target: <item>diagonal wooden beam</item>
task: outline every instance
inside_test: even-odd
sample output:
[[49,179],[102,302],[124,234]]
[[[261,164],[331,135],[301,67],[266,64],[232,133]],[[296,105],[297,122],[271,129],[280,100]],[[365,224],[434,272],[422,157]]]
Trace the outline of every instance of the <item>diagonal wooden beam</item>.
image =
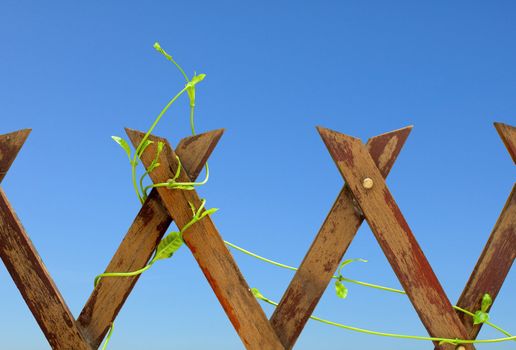
[[[350,244],[363,221],[363,217],[357,209],[357,205],[349,188],[344,186],[329,213],[299,268],[271,318],[271,322],[278,336],[286,349],[291,349],[294,345],[332,278],[332,277]],[[384,177],[388,175],[412,128],[410,126],[371,138],[367,144],[368,151]]]
[[[156,190],[152,190],[130,227],[126,235],[106,269],[106,272],[115,272],[134,271],[144,267],[171,223],[172,219],[163,204],[159,195]],[[139,277],[115,278],[105,278],[101,280],[90,296],[78,318],[78,325],[94,349],[98,348],[110,326],[116,317],[138,280]],[[205,163],[223,134],[223,130],[221,129],[189,137],[182,140],[176,148],[176,152],[182,160],[184,168],[192,180],[197,178]],[[165,158],[160,166],[167,170],[170,166]]]
[[[487,243],[483,250],[475,267],[457,303],[458,307],[474,312],[480,309],[482,297],[485,293],[489,293],[494,302],[511,268],[516,256],[516,185],[514,185],[511,193],[504,207],[500,216],[495,225]],[[496,128],[515,163],[516,163],[516,128],[505,124],[495,123]],[[472,317],[459,312],[458,314],[466,328],[469,339],[476,339],[483,324],[474,325]]]
[[[458,307],[474,312],[480,309],[482,297],[485,293],[489,293],[494,302],[510,270],[516,256],[516,185],[515,185],[490,236],[470,277],[457,303]],[[472,317],[459,312],[458,314],[466,328],[469,339],[475,339],[480,331],[482,324],[477,325],[473,325]]]
[[516,127],[511,126],[507,124],[496,122],[498,123],[494,123],[495,127],[512,158],[514,163],[516,164]]
[[0,135],[0,183],[1,183],[6,174],[24,143],[31,131],[30,129],[23,129],[8,134]]
[[[0,256],[24,299],[52,348],[56,350],[68,350],[72,349],[85,350],[92,350],[78,328],[74,318],[24,229],[2,189],[0,189]],[[6,172],[28,135],[29,130],[22,131],[0,136],[0,179],[4,177]]]
[[[452,306],[396,203],[386,185],[382,175],[363,143],[358,139],[323,128],[318,128],[322,138],[337,166],[362,210],[369,225],[423,323],[430,335],[434,337],[455,338],[465,339],[467,335],[465,328]],[[447,344],[440,347],[442,349],[455,349],[453,345]],[[466,345],[466,349],[474,349],[473,345]]]
[[[226,247],[211,218],[207,216],[189,228],[184,234],[183,238],[199,265],[222,306],[247,349],[267,350],[283,349],[265,314],[251,292],[229,251]],[[201,201],[195,190],[190,191],[180,190],[170,190],[161,186],[158,191],[165,206],[180,229],[186,225],[192,218],[192,212],[189,203],[198,208]],[[154,144],[149,147],[150,151],[143,153],[142,162],[145,166],[149,165],[155,152],[157,141],[162,141],[166,145],[161,155],[160,164],[167,160],[172,168],[159,167],[149,175],[154,183],[163,183],[173,176],[177,166],[176,156],[166,140],[153,137]],[[143,137],[143,133],[127,129],[127,133],[133,144],[138,145]],[[190,180],[185,172],[181,172],[178,181],[189,182]]]

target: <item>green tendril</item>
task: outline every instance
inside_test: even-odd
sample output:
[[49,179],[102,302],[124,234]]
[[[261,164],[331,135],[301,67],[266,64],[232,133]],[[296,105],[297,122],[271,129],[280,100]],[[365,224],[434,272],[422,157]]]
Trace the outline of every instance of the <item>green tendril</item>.
[[[344,277],[340,274],[343,267],[353,261],[363,261],[363,259],[351,259],[345,261],[341,264],[337,275],[332,276],[332,279],[336,279],[338,281],[344,281],[366,287],[389,292],[406,295],[407,293],[402,290],[360,281]],[[294,271],[298,271],[298,268],[288,265],[266,258],[227,241],[224,241],[226,245],[234,249],[259,260],[270,264],[278,267]],[[500,327],[488,321],[483,322],[493,328],[499,331],[508,337],[513,337],[512,334],[506,331]],[[475,314],[467,310],[461,308],[457,306],[453,306],[454,309],[461,312],[473,317],[475,316]]]
[[142,140],[139,144],[134,155],[131,165],[132,167],[132,176],[133,186],[141,203],[143,203],[143,198],[138,189],[136,178],[136,167],[138,163],[137,156],[143,146],[148,139],[150,135],[157,125],[163,116],[177,99],[185,92],[187,88],[185,87],[171,99],[158,115],[153,123],[149,129],[144,136]]
[[[182,168],[181,160],[176,156],[178,163],[178,167],[174,177],[170,179],[165,183],[144,186],[145,177],[149,176],[159,165],[159,158],[164,146],[163,142],[158,143],[156,155],[151,163],[137,181],[136,169],[143,154],[149,145],[154,142],[148,139],[165,114],[179,97],[187,92],[189,98],[190,114],[190,124],[192,135],[195,135],[194,113],[195,107],[196,85],[205,78],[205,74],[194,74],[193,78],[189,79],[182,67],[162,48],[157,41],[153,47],[159,52],[168,60],[172,62],[182,74],[186,82],[185,86],[170,100],[160,112],[136,148],[133,156],[129,144],[122,138],[115,136],[111,137],[123,148],[127,155],[131,166],[131,171],[132,185],[139,201],[143,204],[148,197],[148,191],[153,188],[158,187],[166,187],[170,189],[189,190],[193,190],[196,186],[201,186],[207,183],[209,178],[209,167],[207,162],[205,166],[206,171],[204,180],[199,182],[177,182],[181,172]],[[202,199],[200,207],[196,209],[191,203],[189,203],[192,209],[193,218],[178,232],[171,232],[164,237],[160,242],[154,253],[154,256],[146,266],[138,270],[130,272],[105,272],[95,277],[94,282],[95,288],[103,277],[132,277],[137,276],[148,270],[156,261],[169,258],[184,244],[183,237],[183,233],[196,223],[201,220],[206,216],[210,215],[219,209],[213,208],[204,211],[206,200]],[[105,350],[111,337],[114,327],[114,323],[112,323],[102,350]]]
[[155,42],[154,47],[157,51],[161,53],[164,57],[175,65],[182,74],[186,81],[186,82],[190,82],[189,81],[188,77],[182,67],[173,59],[171,55],[170,55],[160,46],[159,42]]
[[[449,338],[431,337],[408,335],[380,332],[351,326],[331,321],[315,316],[310,316],[310,319],[326,324],[352,331],[371,335],[403,339],[407,339],[429,341],[439,342],[441,344],[446,343],[455,345],[464,344],[491,343],[495,343],[516,340],[516,336],[513,336],[502,338],[479,340],[453,339]],[[252,288],[251,291],[256,298],[274,306],[277,307],[278,303],[271,300],[263,296],[256,288]]]
[[102,350],[105,350],[111,339],[114,328],[114,323],[113,321],[110,325],[108,333],[105,341],[102,347]]
[[[164,188],[179,190],[192,190],[207,183],[209,178],[209,167],[207,161],[204,180],[196,182],[177,182],[183,169],[180,158],[176,156],[177,162],[177,168],[174,176],[163,183],[144,185],[145,180],[159,165],[159,158],[164,146],[164,142],[158,142],[155,158],[137,181],[136,169],[143,154],[149,145],[154,143],[148,139],[165,114],[179,97],[186,92],[189,99],[189,120],[192,135],[196,135],[195,124],[196,85],[204,79],[206,75],[194,73],[193,78],[189,79],[183,68],[162,47],[157,41],[153,47],[179,70],[186,82],[185,86],[171,99],[159,113],[135,150],[133,154],[129,145],[124,139],[116,136],[111,137],[124,149],[128,157],[131,167],[132,184],[139,200],[142,204],[148,197],[148,191],[154,188]],[[454,309],[472,317],[475,324],[485,323],[508,337],[502,338],[479,340],[470,340],[417,336],[379,332],[338,323],[314,316],[309,317],[314,320],[326,324],[353,331],[372,335],[404,339],[423,340],[456,345],[463,344],[492,343],[516,340],[515,336],[490,322],[487,311],[492,304],[492,300],[488,293],[482,297],[482,307],[474,313],[453,305]],[[95,277],[94,286],[97,287],[103,277],[135,277],[150,269],[156,261],[171,258],[184,243],[183,234],[196,223],[217,211],[217,208],[205,209],[206,200],[202,199],[198,208],[189,202],[193,217],[178,232],[174,231],[168,233],[159,243],[147,265],[138,270],[130,272],[105,272]],[[341,272],[345,266],[356,261],[367,262],[363,259],[348,259],[341,263],[332,279],[336,280],[335,285],[337,296],[344,298],[348,295],[348,289],[342,282],[347,282],[379,290],[406,295],[408,293],[402,290],[364,282],[344,277]],[[254,253],[227,241],[223,241],[227,246],[262,261],[278,267],[294,271],[298,271],[298,268],[269,259]],[[277,306],[277,303],[263,296],[257,289],[253,288],[252,292],[255,297],[271,305]],[[113,333],[114,323],[111,323],[106,340],[101,350],[105,350]]]
[[107,272],[100,274],[95,277],[94,283],[94,287],[97,287],[98,284],[102,278],[107,277],[132,277],[137,276],[141,274],[146,271],[152,266],[153,262],[151,262],[144,267],[138,270],[130,272]]

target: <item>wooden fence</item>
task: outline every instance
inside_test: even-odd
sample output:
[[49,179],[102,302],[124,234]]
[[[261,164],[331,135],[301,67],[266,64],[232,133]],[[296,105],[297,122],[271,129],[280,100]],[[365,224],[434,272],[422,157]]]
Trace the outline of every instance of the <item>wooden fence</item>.
[[[361,224],[366,220],[429,334],[434,337],[475,339],[482,325],[473,325],[471,317],[455,312],[384,180],[390,171],[410,132],[411,126],[374,137],[364,144],[358,139],[323,128],[318,131],[346,182],[277,308],[269,321],[253,295],[210,217],[206,217],[191,227],[184,235],[185,241],[246,348],[261,350],[292,349],[295,343],[331,279]],[[139,277],[103,278],[94,289],[77,319],[71,313],[4,193],[0,187],[0,255],[15,283],[53,349],[70,350],[97,350]],[[159,188],[152,190],[106,269],[106,272],[134,271],[144,267],[173,220],[180,229],[192,219],[189,202],[199,208],[200,200],[196,192]],[[468,310],[479,310],[482,297],[487,292],[495,299],[516,257],[516,206],[515,185],[463,292],[456,305]],[[218,130],[183,139],[174,151],[165,139],[151,136],[152,140],[166,142],[159,160],[160,166],[149,175],[154,183],[164,182],[173,177],[177,164],[176,154],[181,159],[184,169],[178,180],[187,182],[196,179],[224,131]],[[0,183],[31,131],[21,130],[0,136]],[[494,123],[515,164],[516,160],[516,128],[505,124]],[[156,141],[142,157],[142,162],[147,168],[156,153]],[[436,344],[435,349],[474,349],[473,345]],[[144,134],[127,128],[130,140],[137,147]]]

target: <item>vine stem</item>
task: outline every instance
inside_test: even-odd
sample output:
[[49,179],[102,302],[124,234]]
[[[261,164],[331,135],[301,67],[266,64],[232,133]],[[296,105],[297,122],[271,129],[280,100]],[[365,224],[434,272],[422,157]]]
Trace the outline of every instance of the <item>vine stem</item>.
[[133,277],[141,274],[149,269],[150,269],[154,262],[154,260],[151,260],[146,266],[138,270],[129,272],[108,272],[100,274],[95,277],[94,283],[94,287],[96,287],[100,281],[101,278],[106,277]]
[[[509,337],[512,337],[512,334],[511,334],[500,327],[488,321],[484,321],[484,323],[497,330]],[[454,309],[464,313],[470,316],[475,316],[475,314],[469,311],[458,306],[453,306]]]
[[[507,341],[516,340],[516,336],[501,338],[478,340],[453,339],[449,338],[430,337],[408,335],[380,332],[346,325],[328,320],[315,316],[310,316],[310,319],[326,324],[349,330],[361,333],[378,336],[395,338],[402,339],[407,339],[431,341],[454,344],[454,345],[463,344],[490,343],[504,342]],[[267,298],[260,294],[260,295],[255,294],[255,297],[267,303],[277,307],[279,304]]]
[[[275,266],[294,271],[298,271],[298,268],[288,265],[269,259],[247,250],[228,241],[224,241],[225,244],[234,249],[257,259],[268,263]],[[364,282],[344,277],[341,277],[340,280],[371,288],[406,295],[407,293],[402,290]],[[497,330],[509,337],[513,337],[511,334],[500,327],[486,320],[484,323]],[[453,308],[470,316],[474,316],[475,315],[471,312],[454,305]],[[339,277],[335,275],[331,278],[339,280]],[[325,320],[324,323],[333,322]]]
[[107,347],[111,339],[114,329],[114,325],[113,321],[110,325],[108,333],[105,341],[103,345],[102,350],[103,350],[107,349]]
[[186,86],[173,97],[161,111],[154,121],[153,123],[141,141],[136,149],[133,159],[131,163],[132,171],[132,180],[133,186],[137,194],[139,200],[143,203],[142,197],[139,191],[136,177],[136,173],[137,157],[140,150],[142,146],[149,137],[152,132],[155,128],[163,116],[175,101],[186,91],[188,87]]
[[295,271],[299,270],[298,269],[294,267],[274,261],[270,259],[261,256],[257,254],[251,252],[232,243],[227,241],[224,241],[225,244],[243,253],[273,265],[283,268]]
[[[298,271],[298,268],[288,265],[269,259],[247,250],[232,243],[227,241],[224,241],[226,245],[227,245],[245,254],[275,266],[294,271]],[[341,280],[375,289],[382,290],[402,294],[406,294],[406,292],[402,290],[397,289],[383,286],[369,283],[347,278],[343,277]],[[335,275],[331,277],[334,279],[340,279]]]

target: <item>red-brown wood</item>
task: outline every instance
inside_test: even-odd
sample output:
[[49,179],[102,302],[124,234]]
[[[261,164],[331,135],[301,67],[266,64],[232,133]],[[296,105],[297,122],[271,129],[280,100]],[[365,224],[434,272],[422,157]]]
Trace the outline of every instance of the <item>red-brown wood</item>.
[[[511,193],[494,228],[484,249],[457,303],[462,308],[474,312],[480,309],[482,297],[485,293],[489,293],[494,302],[511,268],[516,256],[516,185],[514,185]],[[502,123],[495,123],[495,126],[502,140],[510,154],[516,164],[516,128]],[[474,325],[472,317],[458,311],[459,316],[466,328],[470,339],[476,339],[483,324]]]
[[[278,336],[286,349],[291,349],[295,343],[331,280],[333,275],[355,235],[363,221],[363,216],[356,212],[357,206],[349,189],[346,185],[341,191],[299,268],[271,318],[271,322]],[[371,138],[367,144],[368,150],[385,178],[390,171],[412,128],[412,126],[401,129]]]
[[5,176],[8,170],[16,157],[18,153],[31,131],[30,129],[25,129],[17,131],[8,134],[0,135],[0,184]]
[[[323,128],[318,128],[322,138],[337,166],[361,208],[369,225],[424,325],[431,336],[436,337],[465,339],[467,335],[465,328],[453,308],[432,269],[386,185],[382,175],[363,143],[358,139]],[[372,179],[374,184],[371,189],[366,189],[363,185],[363,181],[366,177]],[[448,344],[439,347],[443,349],[454,349],[455,347]],[[474,349],[473,345],[466,345],[465,349]]]
[[[446,296],[384,181],[410,132],[410,127],[377,136],[364,145],[357,139],[322,128],[318,128],[346,183],[269,323],[209,217],[192,226],[183,236],[186,242],[247,349],[288,349],[292,348],[365,216],[378,241],[429,333],[437,337],[475,339],[481,327],[472,325],[471,317],[454,313]],[[0,188],[0,256],[53,349],[94,349],[99,346],[108,328],[129,295],[138,278],[104,278],[94,290],[76,322],[3,192]],[[189,203],[199,206],[200,200],[195,191],[169,190],[161,188],[151,193],[105,271],[133,271],[145,265],[174,217],[180,229],[191,219]],[[516,184],[457,305],[474,312],[479,307],[482,295],[487,292],[495,299],[516,257]],[[174,152],[164,139],[152,137],[154,141],[162,140],[167,144],[160,160],[161,166],[150,175],[154,182],[163,182],[172,176],[177,167],[176,154],[181,158],[184,171],[178,181],[188,181],[197,177],[222,134],[220,130],[183,139]],[[31,130],[21,130],[0,136],[0,178],[1,182]],[[516,128],[505,124],[494,124],[516,164]],[[155,143],[143,156],[143,165],[148,165],[155,155]],[[132,142],[138,144],[143,133],[127,130]],[[372,179],[374,187],[367,189],[362,183],[366,177]],[[436,349],[455,349],[450,345],[442,345]],[[473,345],[465,345],[465,349],[474,349]]]
[[[480,309],[482,297],[485,293],[489,293],[494,302],[501,288],[503,283],[509,272],[516,256],[516,185],[515,185],[496,224],[486,245],[457,303],[462,308],[474,312]],[[482,324],[478,325],[473,325],[472,317],[458,311],[459,316],[466,327],[469,339],[475,339],[480,331]]]
[[514,163],[516,163],[516,127],[511,126],[503,123],[494,123],[496,129],[510,154],[512,158]]
[[[250,291],[246,282],[209,216],[190,227],[184,234],[183,238],[199,265],[222,306],[247,349],[267,350],[284,349],[281,344],[262,309]],[[190,191],[180,190],[172,190],[162,187],[157,189],[165,206],[180,229],[186,225],[192,218],[192,213],[189,203],[199,208],[201,201],[195,190]],[[142,157],[142,162],[146,167],[150,164],[156,152],[155,148],[158,141],[165,142],[166,146],[160,158],[160,164],[167,160],[172,168],[159,167],[149,175],[155,183],[162,183],[173,177],[177,164],[176,155],[165,140],[153,136],[154,143]],[[134,145],[138,145],[143,137],[143,133],[132,130],[126,130]],[[177,181],[188,182],[191,180],[183,171]]]
[[[92,350],[77,326],[74,318],[57,288],[9,202],[4,192],[0,188],[0,256],[21,294],[47,339],[53,350]],[[28,135],[29,130],[24,130],[17,132],[0,136],[0,180],[2,180]]]
[[[119,272],[134,271],[144,267],[171,223],[172,219],[163,204],[159,195],[156,190],[152,190],[132,224],[108,266],[105,272]],[[112,323],[131,292],[139,277],[113,278],[103,278],[91,294],[78,319],[79,326],[93,348],[98,348]],[[176,149],[176,153],[182,159],[184,168],[189,176],[193,179],[197,178],[210,154],[223,134],[223,130],[216,130],[210,132],[185,138],[179,144]],[[168,169],[170,165],[164,158],[161,166]]]

